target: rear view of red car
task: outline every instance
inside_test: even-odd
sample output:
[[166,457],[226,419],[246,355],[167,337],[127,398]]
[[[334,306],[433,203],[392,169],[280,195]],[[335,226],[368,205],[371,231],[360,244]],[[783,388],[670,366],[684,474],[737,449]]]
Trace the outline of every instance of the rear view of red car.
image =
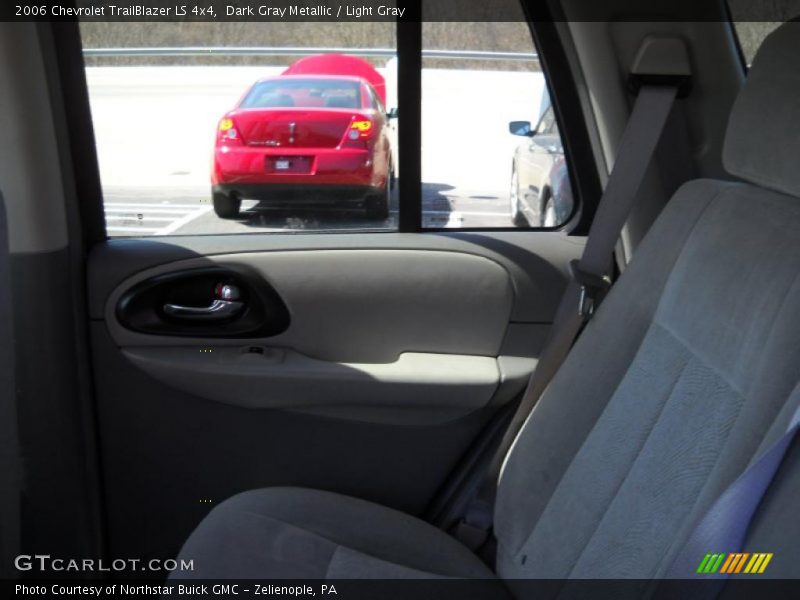
[[286,74],[257,81],[244,95],[236,107],[219,121],[213,160],[212,187],[214,211],[221,218],[233,218],[239,214],[242,199],[255,199],[282,206],[319,205],[352,205],[365,207],[371,217],[384,219],[388,216],[392,177],[392,156],[388,133],[388,117],[380,97],[366,79],[354,76]]

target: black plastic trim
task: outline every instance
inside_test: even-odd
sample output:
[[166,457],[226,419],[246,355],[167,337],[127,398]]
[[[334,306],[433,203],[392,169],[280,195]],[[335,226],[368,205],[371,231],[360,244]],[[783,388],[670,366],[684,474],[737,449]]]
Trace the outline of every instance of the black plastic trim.
[[[107,238],[101,184],[83,55],[78,21],[72,22],[44,23],[39,26],[50,30],[53,42],[55,64],[63,109],[67,125],[65,133],[69,146],[79,214],[82,226],[82,242],[84,249],[90,248],[94,243],[103,241]],[[75,4],[67,1],[64,5]]]
[[399,231],[403,233],[422,231],[421,136],[421,108],[422,28],[421,18],[422,10],[421,0],[406,3],[405,7],[411,14],[411,20],[399,21],[397,27],[398,77],[398,106],[401,119],[398,132],[398,151],[401,174],[398,179],[399,191]]

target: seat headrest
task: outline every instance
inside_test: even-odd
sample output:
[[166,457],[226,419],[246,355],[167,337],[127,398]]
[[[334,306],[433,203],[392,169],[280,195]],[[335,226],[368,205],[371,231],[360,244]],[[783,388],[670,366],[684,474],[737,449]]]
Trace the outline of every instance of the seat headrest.
[[765,39],[755,57],[746,81],[735,102],[729,119],[723,151],[723,164],[729,173],[763,187],[800,197],[800,21],[784,23]]

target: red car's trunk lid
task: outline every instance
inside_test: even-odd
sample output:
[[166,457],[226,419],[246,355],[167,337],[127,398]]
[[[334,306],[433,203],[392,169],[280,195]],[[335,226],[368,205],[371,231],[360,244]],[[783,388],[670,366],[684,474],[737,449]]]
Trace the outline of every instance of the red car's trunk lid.
[[285,70],[281,75],[344,75],[360,77],[366,80],[371,84],[385,106],[387,100],[385,78],[368,62],[360,58],[348,55],[336,54],[324,54],[305,57],[298,60]]
[[353,120],[353,113],[349,111],[333,110],[283,109],[248,109],[239,111],[232,116],[243,142],[248,145],[255,146],[289,148],[334,148],[340,143]]

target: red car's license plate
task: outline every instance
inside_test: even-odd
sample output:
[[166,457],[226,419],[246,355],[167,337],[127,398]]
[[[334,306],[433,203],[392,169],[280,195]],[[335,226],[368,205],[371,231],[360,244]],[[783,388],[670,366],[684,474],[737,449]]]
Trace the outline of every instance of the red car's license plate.
[[269,173],[281,173],[304,174],[309,173],[311,168],[311,157],[305,156],[292,156],[290,157],[267,157],[266,164],[266,171]]

